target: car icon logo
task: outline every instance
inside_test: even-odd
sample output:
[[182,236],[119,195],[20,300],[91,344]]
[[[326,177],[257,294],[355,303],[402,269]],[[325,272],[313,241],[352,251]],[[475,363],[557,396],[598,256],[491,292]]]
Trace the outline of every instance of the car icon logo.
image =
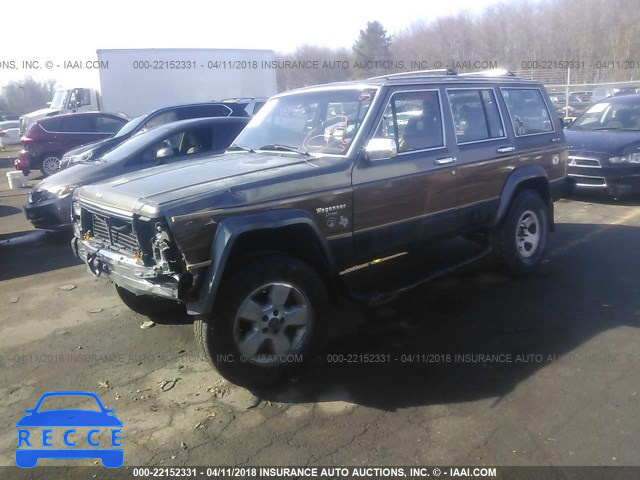
[[[77,391],[60,391],[46,393],[42,395],[34,408],[25,410],[26,414],[15,424],[18,429],[18,446],[15,453],[16,466],[23,468],[35,467],[39,459],[100,459],[105,468],[120,468],[124,462],[124,454],[120,443],[122,423],[114,414],[114,410],[105,408],[96,393]],[[75,401],[89,401],[96,410],[80,409],[57,409],[49,410],[42,408],[43,401],[52,398],[56,400],[60,397],[78,397]],[[108,434],[108,442],[100,436]]]

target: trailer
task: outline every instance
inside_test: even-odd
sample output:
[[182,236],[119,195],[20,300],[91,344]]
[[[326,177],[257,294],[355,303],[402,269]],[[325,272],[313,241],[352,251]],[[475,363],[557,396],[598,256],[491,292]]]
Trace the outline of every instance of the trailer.
[[48,107],[20,117],[20,133],[24,133],[36,120],[58,114],[88,111],[101,111],[124,114],[130,119],[161,107],[183,104],[206,102],[228,98],[268,98],[276,93],[276,70],[268,67],[275,59],[275,52],[271,50],[222,49],[98,49],[96,64],[99,68],[100,90],[84,87],[61,88],[56,91]]

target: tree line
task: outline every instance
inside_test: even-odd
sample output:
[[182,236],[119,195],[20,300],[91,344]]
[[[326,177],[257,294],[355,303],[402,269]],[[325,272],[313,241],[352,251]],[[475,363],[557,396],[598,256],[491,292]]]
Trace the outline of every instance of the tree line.
[[[640,11],[637,0],[544,0],[538,1],[519,0],[490,6],[483,13],[474,16],[466,13],[417,22],[390,36],[380,22],[371,22],[363,29],[351,49],[333,49],[304,45],[292,53],[278,55],[281,60],[348,60],[352,68],[333,68],[309,70],[278,70],[278,90],[334,81],[366,78],[372,76],[416,69],[443,68],[449,67],[459,71],[471,71],[497,66],[549,83],[565,82],[567,69],[571,66],[571,77],[575,83],[587,83],[637,80],[640,75]],[[357,60],[379,60],[372,69],[360,68]]]
[[0,113],[11,115],[21,115],[27,113],[46,107],[47,103],[51,101],[55,88],[56,80],[49,80],[45,82],[39,82],[30,77],[27,77],[20,81],[12,81],[2,88],[0,98]]

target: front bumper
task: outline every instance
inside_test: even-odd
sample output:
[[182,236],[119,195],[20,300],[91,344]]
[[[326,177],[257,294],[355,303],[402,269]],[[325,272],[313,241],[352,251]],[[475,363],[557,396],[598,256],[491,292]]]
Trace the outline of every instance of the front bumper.
[[72,225],[71,216],[72,195],[64,196],[66,197],[50,199],[28,204],[23,207],[27,218],[34,226],[35,228],[51,230],[63,230],[70,229]]
[[137,295],[149,295],[179,301],[179,280],[178,275],[171,276],[165,275],[159,276],[153,268],[144,266],[138,261],[128,256],[101,248],[75,236],[71,241],[72,250],[77,257],[87,264],[89,272],[96,276],[104,276],[117,285]]
[[594,168],[571,166],[568,167],[568,176],[574,180],[575,184],[575,189],[583,192],[588,191],[596,193],[599,192],[617,198],[628,196],[640,193],[640,165],[627,166],[603,166],[600,168]]

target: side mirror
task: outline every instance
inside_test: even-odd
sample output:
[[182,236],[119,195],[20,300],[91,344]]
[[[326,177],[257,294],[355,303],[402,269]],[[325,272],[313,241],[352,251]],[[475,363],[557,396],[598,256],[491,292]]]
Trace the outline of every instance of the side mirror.
[[168,157],[174,156],[174,152],[172,148],[168,147],[166,147],[159,149],[156,153],[156,159],[159,160],[164,159]]
[[365,150],[368,159],[372,161],[379,160],[389,159],[397,156],[397,145],[394,139],[386,138],[374,138],[369,140],[365,148]]

